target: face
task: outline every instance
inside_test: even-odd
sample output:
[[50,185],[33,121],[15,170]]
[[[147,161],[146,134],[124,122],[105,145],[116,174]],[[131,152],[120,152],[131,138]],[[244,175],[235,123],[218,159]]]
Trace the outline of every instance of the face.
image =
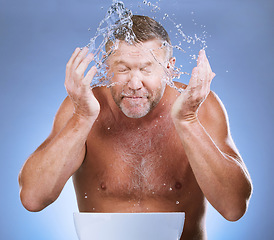
[[109,74],[112,74],[110,90],[114,101],[126,116],[132,118],[140,118],[146,115],[158,104],[162,97],[166,86],[164,79],[168,70],[169,61],[167,61],[166,50],[161,47],[161,42],[157,40],[153,40],[134,45],[130,45],[124,41],[120,41],[116,50],[109,57],[107,61],[109,68]]

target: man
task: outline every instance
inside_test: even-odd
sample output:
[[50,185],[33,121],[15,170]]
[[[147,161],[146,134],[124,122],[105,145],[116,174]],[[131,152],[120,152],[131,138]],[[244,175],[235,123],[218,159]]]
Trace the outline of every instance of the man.
[[[68,179],[72,176],[77,197],[79,211],[86,212],[186,212],[186,219],[182,239],[206,239],[205,224],[206,198],[225,219],[235,221],[242,217],[247,208],[252,189],[251,179],[230,135],[227,116],[224,107],[218,97],[210,89],[210,83],[214,76],[204,50],[200,51],[196,66],[193,70],[188,87],[176,82],[177,87],[186,89],[180,93],[166,84],[165,78],[172,71],[175,61],[170,48],[163,48],[163,42],[170,42],[167,32],[155,21],[147,17],[132,16],[133,30],[138,43],[129,44],[121,37],[117,41],[118,45],[107,60],[108,70],[112,75],[110,88],[100,87],[90,90],[90,84],[96,72],[94,65],[84,77],[85,71],[93,58],[92,54],[87,55],[88,49],[76,49],[67,64],[65,85],[68,95],[57,112],[51,134],[29,158],[23,167],[19,176],[21,191],[20,196],[24,207],[30,211],[40,211],[57,199]],[[112,44],[107,44],[106,48],[110,49]]]

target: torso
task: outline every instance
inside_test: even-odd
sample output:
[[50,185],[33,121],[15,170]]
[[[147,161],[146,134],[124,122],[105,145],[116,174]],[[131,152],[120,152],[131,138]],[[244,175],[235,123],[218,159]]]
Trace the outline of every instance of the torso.
[[170,114],[170,109],[178,94],[176,90],[168,88],[173,94],[168,93],[168,98],[161,100],[162,109],[161,114],[155,114],[152,120],[140,125],[136,124],[126,124],[122,121],[115,118],[104,102],[109,100],[102,100],[101,111],[88,137],[86,144],[86,156],[82,165],[73,177],[80,212],[186,212],[186,219],[182,239],[206,239],[205,233],[205,215],[206,201],[196,181],[183,148],[172,121]]

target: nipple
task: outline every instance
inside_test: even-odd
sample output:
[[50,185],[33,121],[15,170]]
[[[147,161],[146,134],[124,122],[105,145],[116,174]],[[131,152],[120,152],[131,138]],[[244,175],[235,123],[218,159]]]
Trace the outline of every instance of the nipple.
[[102,190],[106,190],[106,186],[105,183],[101,183],[101,188]]
[[182,188],[182,184],[180,182],[176,182],[175,187],[177,189],[181,189]]

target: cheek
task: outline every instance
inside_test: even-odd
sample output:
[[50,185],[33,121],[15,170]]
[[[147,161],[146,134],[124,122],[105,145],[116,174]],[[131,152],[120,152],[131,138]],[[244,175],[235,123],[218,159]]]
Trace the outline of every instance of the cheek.
[[163,79],[161,78],[153,78],[155,79],[150,79],[147,81],[146,82],[146,88],[149,89],[149,90],[154,92],[155,91],[157,92],[163,88],[165,84]]
[[112,73],[112,74],[111,82],[114,83],[118,83],[122,84],[126,82],[127,82],[128,78],[128,76],[129,75],[125,74]]

